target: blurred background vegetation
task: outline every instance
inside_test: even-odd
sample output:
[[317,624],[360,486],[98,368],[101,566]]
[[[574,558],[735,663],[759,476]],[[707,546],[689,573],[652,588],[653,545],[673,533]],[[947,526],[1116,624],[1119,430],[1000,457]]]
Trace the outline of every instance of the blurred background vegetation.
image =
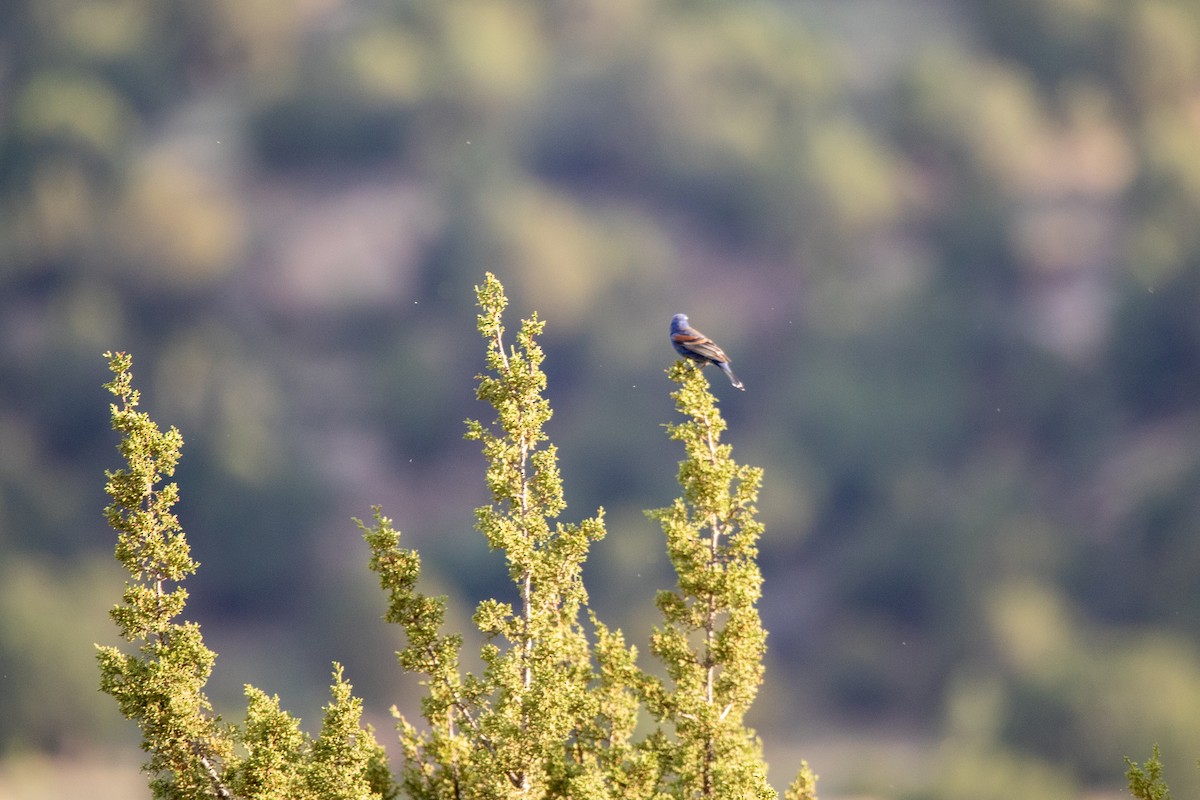
[[506,589],[502,563],[472,530],[472,509],[486,500],[478,448],[461,440],[484,350],[474,334],[473,286],[490,269],[507,285],[514,319],[535,310],[547,321],[549,389],[572,519],[605,505],[611,535],[596,548],[587,575],[596,608],[640,643],[656,620],[651,598],[671,580],[657,529],[640,511],[670,502],[679,453],[659,426],[670,419],[668,318],[683,310],[734,357],[745,396],[716,381],[738,460],[766,467],[763,616],[771,633],[766,687],[752,716],[780,784],[808,757],[828,798],[1055,800],[1120,796],[1124,754],[1143,760],[1158,741],[1178,795],[1200,795],[1200,526],[1200,3],[1195,0],[766,0],[641,3],[634,0],[6,0],[0,3],[0,794],[12,798],[141,796],[136,733],[99,692],[91,642],[116,639],[105,615],[122,585],[103,518],[103,470],[118,464],[107,416],[105,349],[132,351],[145,411],[185,433],[180,514],[201,567],[188,608],[220,655],[211,692],[223,713],[238,718],[246,681],[275,693],[312,728],[336,658],[386,732],[390,703],[412,708],[420,688],[399,673],[364,545],[350,520],[378,502],[426,557],[429,588],[450,594],[460,628],[478,599]]

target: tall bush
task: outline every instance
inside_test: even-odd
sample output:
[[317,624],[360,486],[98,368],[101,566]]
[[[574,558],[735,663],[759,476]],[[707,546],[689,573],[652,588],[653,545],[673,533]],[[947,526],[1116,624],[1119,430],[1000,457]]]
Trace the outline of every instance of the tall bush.
[[[521,323],[512,345],[506,340],[504,287],[490,274],[477,290],[479,331],[487,343],[486,371],[478,377],[477,395],[496,410],[493,422],[467,421],[467,437],[482,445],[491,502],[476,511],[476,529],[506,558],[515,600],[480,602],[473,619],[484,638],[479,675],[460,668],[461,635],[443,631],[447,600],[418,592],[420,557],[400,544],[400,534],[378,506],[370,523],[357,521],[370,549],[370,565],[388,596],[386,618],[406,633],[398,664],[423,678],[420,725],[395,712],[404,764],[394,777],[372,729],[361,724],[362,706],[337,664],[320,734],[310,738],[272,696],[248,685],[245,722],[230,725],[215,715],[203,689],[215,661],[196,624],[179,620],[188,595],[181,582],[197,568],[172,507],[180,495],[172,477],[183,441],[176,428],[163,432],[138,406],[128,354],[110,354],[113,425],[127,466],[108,474],[108,520],[118,534],[116,556],[131,574],[122,601],[111,614],[131,648],[99,647],[101,686],[141,728],[155,798],[393,798],[402,792],[415,800],[454,798],[773,798],[759,740],[743,721],[762,681],[766,637],[757,609],[762,580],[756,561],[761,526],[754,510],[762,470],[737,464],[720,437],[726,427],[702,371],[680,361],[669,370],[676,407],[686,420],[666,428],[685,448],[678,475],[683,494],[670,505],[647,513],[661,524],[678,582],[656,598],[662,618],[649,643],[663,675],[639,667],[636,649],[591,612],[581,574],[590,546],[605,535],[603,508],[577,524],[558,521],[565,507],[556,449],[543,429],[551,414],[538,339],[544,325],[535,315]],[[815,799],[815,777],[804,763],[786,795],[791,800]]]

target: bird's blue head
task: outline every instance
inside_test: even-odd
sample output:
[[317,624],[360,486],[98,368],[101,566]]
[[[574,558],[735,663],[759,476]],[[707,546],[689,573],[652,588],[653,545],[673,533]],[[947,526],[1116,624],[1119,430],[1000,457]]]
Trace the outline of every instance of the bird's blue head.
[[678,313],[674,315],[671,322],[671,333],[677,333],[685,328],[689,326],[687,314]]

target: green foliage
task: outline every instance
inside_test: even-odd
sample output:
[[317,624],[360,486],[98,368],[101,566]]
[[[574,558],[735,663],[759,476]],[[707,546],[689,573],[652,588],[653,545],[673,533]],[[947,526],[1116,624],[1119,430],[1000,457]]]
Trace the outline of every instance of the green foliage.
[[344,680],[342,666],[335,664],[331,701],[326,706],[320,735],[313,743],[304,776],[308,796],[330,800],[389,800],[397,793],[388,771],[386,753],[376,741],[371,728],[361,729],[362,701],[352,695],[351,686]]
[[300,728],[300,720],[280,709],[278,696],[268,697],[262,690],[246,685],[247,710],[243,741],[248,751],[247,757],[243,760],[231,786],[235,794],[248,800],[268,800],[268,798],[301,796],[304,785],[303,752],[310,742]]
[[677,741],[664,761],[676,781],[676,797],[711,796],[717,791],[737,797],[773,796],[762,765],[761,744],[742,722],[761,682],[766,635],[756,610],[762,579],[755,560],[762,527],[753,517],[762,470],[734,463],[729,445],[720,444],[719,437],[725,426],[702,371],[680,361],[668,373],[680,387],[673,395],[678,410],[691,418],[686,422],[667,426],[670,437],[683,443],[688,457],[680,464],[679,479],[684,494],[672,506],[647,513],[661,523],[678,580],[676,590],[660,592],[657,603],[665,622],[651,638],[651,651],[663,662],[671,683],[648,680],[647,699],[651,712],[674,727]]
[[1127,767],[1126,776],[1131,794],[1139,800],[1170,800],[1170,792],[1162,777],[1162,764],[1160,759],[1158,746],[1154,744],[1151,757],[1141,767],[1126,756],[1125,760]]
[[[588,598],[581,582],[581,567],[590,543],[604,536],[602,513],[577,525],[550,524],[565,508],[555,452],[542,427],[552,413],[543,392],[542,352],[535,340],[543,325],[535,318],[523,322],[513,347],[506,349],[501,318],[506,302],[500,282],[490,275],[477,291],[480,308],[477,327],[488,343],[487,364],[490,375],[479,375],[478,397],[497,409],[493,427],[470,419],[466,438],[482,442],[493,503],[476,510],[476,526],[494,550],[504,551],[518,598],[516,605],[491,599],[480,604],[473,620],[488,640],[480,653],[486,668],[482,676],[461,675],[457,661],[462,638],[440,635],[445,600],[424,597],[413,590],[421,565],[415,552],[398,549],[399,535],[377,509],[374,527],[363,528],[372,552],[371,565],[390,595],[387,619],[404,627],[408,644],[398,657],[404,669],[424,673],[429,692],[422,706],[428,729],[421,731],[401,717],[399,723],[407,763],[402,781],[411,797],[494,797],[536,794],[551,796],[597,796],[624,764],[611,753],[619,752],[629,732],[611,721],[616,716],[626,725],[632,716],[616,704],[621,692],[611,693],[603,707],[588,691],[602,679],[592,668],[589,643],[579,615]],[[626,664],[615,638],[608,638],[608,662]],[[602,745],[608,757],[598,759]]]
[[802,759],[800,769],[796,777],[785,793],[785,800],[817,800],[816,785],[818,777],[811,769],[806,761]]
[[[401,791],[414,800],[453,798],[773,798],[759,741],[743,721],[762,681],[765,635],[757,610],[762,578],[755,561],[762,526],[754,517],[762,470],[737,464],[719,437],[726,427],[702,372],[680,361],[668,373],[680,387],[672,396],[688,421],[667,426],[670,437],[685,444],[678,477],[684,493],[672,506],[646,513],[661,522],[678,583],[657,597],[664,624],[651,637],[650,650],[662,663],[667,680],[643,671],[621,631],[606,626],[589,608],[581,570],[591,545],[605,536],[603,511],[577,524],[556,521],[565,507],[556,451],[543,429],[551,415],[538,337],[544,325],[535,316],[522,322],[513,345],[507,345],[502,317],[507,302],[500,282],[491,273],[477,290],[479,331],[487,343],[486,372],[478,376],[477,395],[497,411],[491,425],[468,419],[466,438],[482,443],[491,502],[476,510],[476,527],[492,548],[506,555],[515,601],[484,600],[473,619],[483,638],[481,675],[460,670],[461,636],[443,634],[447,600],[418,592],[421,564],[418,553],[400,547],[400,534],[376,506],[371,525],[356,520],[371,551],[370,565],[388,596],[386,619],[404,629],[406,643],[397,655],[401,668],[421,675],[426,688],[420,729],[394,708],[405,763],[397,783],[371,728],[361,726],[362,707],[336,663],[321,733],[311,740],[275,698],[247,685],[247,717],[240,728],[217,719],[202,691],[216,656],[202,645],[198,625],[176,622],[187,597],[179,582],[196,569],[172,506],[178,497],[176,484],[161,485],[178,461],[182,439],[175,428],[164,434],[137,406],[128,355],[111,356],[113,415],[128,469],[109,473],[109,522],[119,533],[117,557],[134,578],[113,616],[125,638],[143,642],[139,656],[101,647],[102,687],[119,700],[124,715],[141,723],[156,798],[210,797],[389,800]],[[815,800],[815,777],[804,763],[787,798]],[[639,739],[637,734],[644,710],[658,723]]]
[[155,777],[151,784],[155,797],[182,800],[230,795],[217,771],[217,765],[232,756],[232,738],[213,713],[203,689],[216,655],[204,646],[198,625],[174,621],[183,609],[188,594],[178,583],[197,568],[173,508],[178,498],[178,485],[161,481],[173,475],[183,441],[178,429],[162,432],[146,413],[136,410],[141,395],[132,387],[131,356],[106,352],[114,379],[105,386],[120,402],[111,405],[112,425],[122,436],[119,448],[127,468],[108,472],[106,489],[112,501],[104,511],[110,525],[118,532],[116,558],[133,577],[126,585],[122,603],[110,612],[124,640],[138,643],[137,654],[127,654],[114,647],[98,647],[102,690],[116,698],[123,716],[138,721],[143,733],[143,748],[152,754],[144,768]]
[[[493,549],[504,550],[519,599],[517,607],[493,599],[480,604],[474,620],[489,642],[482,650],[485,675],[460,677],[457,664],[460,639],[440,635],[445,602],[415,593],[420,561],[414,552],[398,548],[399,536],[377,509],[374,527],[363,529],[373,552],[372,565],[391,596],[387,618],[404,626],[409,645],[398,654],[404,668],[426,673],[425,733],[401,717],[400,726],[407,762],[404,784],[413,797],[525,795],[529,792],[556,797],[703,797],[773,797],[758,741],[741,723],[761,681],[765,638],[756,609],[762,579],[754,560],[761,526],[753,517],[761,470],[737,465],[718,438],[725,426],[701,372],[678,362],[670,374],[682,387],[672,396],[691,422],[668,426],[671,437],[684,443],[687,456],[679,471],[685,494],[672,507],[649,513],[662,522],[680,585],[658,598],[666,623],[652,638],[651,650],[665,665],[672,685],[640,671],[622,635],[589,614],[595,644],[581,625],[580,612],[588,600],[579,575],[590,544],[604,536],[602,513],[578,525],[549,524],[564,508],[555,452],[541,427],[550,417],[536,336],[543,329],[536,317],[523,322],[515,346],[505,349],[502,313],[507,303],[500,283],[491,274],[478,290],[478,329],[488,343],[488,374],[479,376],[478,396],[497,409],[493,427],[469,420],[467,438],[482,442],[493,503],[477,510],[477,527]],[[661,725],[642,741],[632,742],[640,701]],[[805,766],[795,788],[796,797],[813,797],[815,779]]]
[[319,739],[312,743],[299,729],[297,721],[279,709],[278,700],[247,686],[248,710],[243,728],[226,725],[216,716],[203,689],[217,656],[204,645],[198,624],[176,621],[186,605],[187,592],[179,583],[197,568],[173,507],[179,496],[177,484],[162,482],[173,475],[183,442],[175,427],[163,433],[147,414],[136,410],[141,396],[132,383],[132,358],[125,353],[106,353],[114,379],[105,386],[120,401],[111,405],[112,426],[121,434],[119,449],[127,467],[106,473],[110,503],[104,514],[118,534],[116,558],[130,574],[121,603],[110,612],[124,640],[137,643],[136,653],[98,645],[101,689],[116,699],[122,714],[140,725],[153,796],[165,800],[198,800],[202,798],[343,798],[388,800],[396,795],[383,752],[370,728],[360,728],[362,706],[342,677],[341,666],[335,666],[332,696]]

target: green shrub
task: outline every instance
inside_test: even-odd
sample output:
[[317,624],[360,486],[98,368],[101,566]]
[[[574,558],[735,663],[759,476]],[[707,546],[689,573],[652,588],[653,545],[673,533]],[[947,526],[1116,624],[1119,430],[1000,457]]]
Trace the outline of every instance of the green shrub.
[[[426,689],[420,727],[396,712],[404,765],[395,778],[371,727],[361,725],[362,705],[336,663],[321,732],[313,739],[267,694],[248,685],[246,721],[230,725],[215,715],[203,689],[215,661],[196,624],[179,620],[188,595],[181,582],[198,568],[172,508],[180,493],[172,477],[184,441],[176,428],[163,432],[139,406],[128,354],[110,354],[112,418],[126,467],[108,474],[106,518],[118,534],[116,556],[131,574],[122,601],[111,613],[131,651],[99,646],[101,686],[141,728],[155,798],[393,798],[402,792],[410,798],[773,798],[759,740],[743,721],[762,681],[766,637],[757,609],[762,579],[756,560],[761,526],[755,515],[762,470],[737,464],[719,437],[726,427],[702,372],[680,361],[669,370],[677,409],[687,419],[666,429],[686,450],[678,475],[683,494],[670,505],[647,513],[662,526],[678,582],[656,598],[663,620],[649,641],[663,675],[644,671],[620,631],[606,627],[590,610],[581,572],[591,544],[605,535],[603,510],[577,524],[556,521],[565,507],[555,448],[542,428],[553,413],[546,399],[538,316],[522,322],[513,346],[506,344],[502,315],[507,303],[500,282],[490,275],[477,290],[479,330],[487,343],[487,373],[478,376],[478,397],[496,409],[494,422],[467,421],[467,438],[481,443],[492,501],[476,511],[476,527],[505,558],[519,601],[485,600],[473,618],[484,638],[480,675],[460,670],[461,636],[443,631],[446,599],[419,594],[420,556],[400,546],[400,535],[378,507],[370,524],[358,522],[371,551],[370,565],[388,596],[387,620],[403,627],[407,643],[397,654],[401,668],[421,675]],[[804,763],[786,795],[792,800],[815,800],[815,777]]]

